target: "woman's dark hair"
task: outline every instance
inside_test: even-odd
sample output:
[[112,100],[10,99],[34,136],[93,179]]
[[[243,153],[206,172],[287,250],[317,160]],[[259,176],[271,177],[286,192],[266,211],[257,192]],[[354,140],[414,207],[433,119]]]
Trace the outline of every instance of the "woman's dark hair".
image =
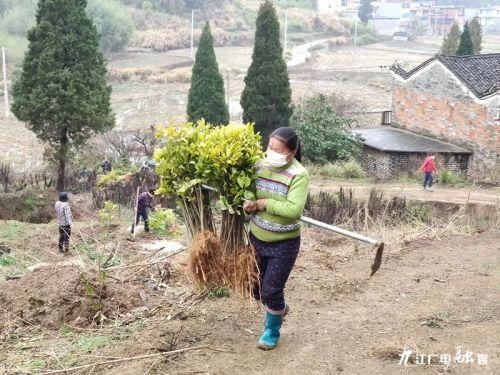
[[155,193],[156,189],[152,188],[150,188],[149,191],[150,194],[155,195]]
[[59,200],[62,202],[67,202],[68,200],[68,193],[66,192],[61,192],[59,195]]
[[293,128],[289,127],[280,127],[273,132],[270,136],[270,138],[276,138],[283,142],[288,149],[292,151],[296,150],[295,159],[300,162],[301,160],[301,147],[300,140],[297,134]]

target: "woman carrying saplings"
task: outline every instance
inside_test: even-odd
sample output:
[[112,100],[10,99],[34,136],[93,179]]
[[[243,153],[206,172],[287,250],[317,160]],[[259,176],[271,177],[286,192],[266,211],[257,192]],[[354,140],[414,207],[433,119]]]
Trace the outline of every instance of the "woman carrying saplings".
[[266,306],[266,314],[264,331],[257,344],[260,349],[269,350],[275,348],[278,342],[283,319],[289,309],[284,298],[284,288],[298,254],[300,246],[300,228],[299,219],[302,214],[308,194],[309,180],[309,174],[300,163],[301,157],[300,141],[295,131],[289,127],[280,127],[271,134],[265,159],[258,163],[256,184],[257,196],[257,201],[245,201],[244,210],[252,215],[250,226],[250,240],[256,249],[258,265],[260,276],[259,285],[255,286],[254,295]]

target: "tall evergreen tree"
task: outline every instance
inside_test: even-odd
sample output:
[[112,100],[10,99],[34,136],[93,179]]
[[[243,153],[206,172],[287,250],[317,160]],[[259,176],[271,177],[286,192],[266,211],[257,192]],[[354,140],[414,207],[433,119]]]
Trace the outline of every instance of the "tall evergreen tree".
[[214,125],[226,124],[230,121],[228,109],[225,101],[224,84],[222,75],[220,74],[213,45],[213,39],[208,21],[203,30],[199,43],[192,72],[191,85],[188,97],[187,113],[189,121],[196,121],[203,118],[208,122]]
[[473,50],[473,46],[469,28],[469,24],[466,21],[463,31],[461,35],[460,40],[459,46],[456,54],[460,56],[467,55],[471,55],[474,53]]
[[474,54],[478,54],[480,53],[482,48],[481,43],[482,45],[482,34],[481,25],[478,17],[476,15],[471,21],[469,25],[473,48],[473,52]]
[[106,84],[106,70],[103,56],[99,48],[99,42],[96,28],[86,14],[87,0],[40,0],[38,6],[36,24],[28,33],[29,45],[23,63],[22,73],[13,86],[13,101],[12,110],[18,119],[26,123],[27,127],[35,133],[39,139],[49,145],[58,161],[58,171],[57,190],[64,191],[65,169],[69,151],[83,145],[92,134],[106,131],[112,128],[115,122],[110,103],[111,88]]
[[448,55],[455,55],[457,51],[459,45],[460,37],[460,29],[458,25],[458,23],[454,22],[448,34],[443,40],[442,46],[441,49],[441,53]]
[[245,78],[245,85],[240,102],[243,109],[243,122],[255,122],[255,128],[263,137],[264,142],[273,130],[282,126],[288,126],[292,110],[290,105],[291,101],[291,91],[286,63],[283,57],[283,51],[280,42],[280,27],[277,17],[275,8],[271,1],[267,0],[260,6],[256,22],[255,41],[251,64]]
[[368,20],[372,18],[373,8],[372,3],[371,5],[371,0],[361,0],[361,3],[358,12],[358,16],[363,23],[366,24],[368,23]]

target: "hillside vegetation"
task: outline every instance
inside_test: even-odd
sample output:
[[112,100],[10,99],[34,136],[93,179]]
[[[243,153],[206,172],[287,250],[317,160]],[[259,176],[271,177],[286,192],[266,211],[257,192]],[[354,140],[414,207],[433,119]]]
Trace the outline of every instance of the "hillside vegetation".
[[[88,0],[87,12],[94,22],[100,35],[100,44],[104,53],[117,52],[129,47],[152,49],[156,51],[164,51],[189,47],[191,40],[190,30],[191,24],[191,13],[194,9],[195,35],[195,44],[201,34],[201,27],[206,19],[211,22],[215,45],[220,46],[236,45],[241,46],[252,45],[258,1],[240,0]],[[276,2],[280,18],[284,18],[284,8],[288,13],[288,27],[290,39],[300,41],[312,33],[326,33],[336,36],[350,36],[353,26],[350,21],[334,15],[317,15],[313,9],[313,0],[281,0]],[[8,58],[11,63],[20,63],[27,45],[27,33],[34,24],[36,15],[37,0],[0,0],[0,44],[9,48]]]

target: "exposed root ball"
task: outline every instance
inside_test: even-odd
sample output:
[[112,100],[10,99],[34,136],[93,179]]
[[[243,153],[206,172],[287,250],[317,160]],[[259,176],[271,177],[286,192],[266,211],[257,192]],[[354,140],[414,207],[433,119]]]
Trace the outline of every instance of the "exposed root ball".
[[251,298],[253,295],[253,287],[258,280],[258,272],[255,251],[252,246],[245,246],[240,248],[233,254],[226,254],[220,245],[219,241],[215,235],[207,230],[198,234],[189,250],[188,261],[188,271],[194,282],[201,287],[214,287],[227,286],[244,298]]

